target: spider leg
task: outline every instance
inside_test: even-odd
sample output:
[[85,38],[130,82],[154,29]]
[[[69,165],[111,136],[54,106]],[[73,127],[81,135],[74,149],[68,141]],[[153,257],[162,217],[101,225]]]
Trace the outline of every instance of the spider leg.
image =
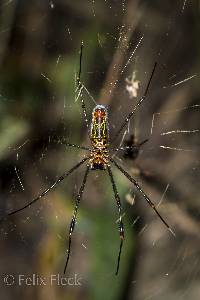
[[124,146],[126,147],[114,148],[108,149],[111,151],[116,152],[120,151],[133,150],[139,147],[135,146]]
[[83,43],[82,41],[80,50],[79,65],[79,71],[77,79],[77,84],[80,85],[81,76],[82,68],[82,63],[83,49]]
[[142,142],[138,144],[136,144],[132,146],[128,146],[117,148],[111,148],[110,151],[118,152],[119,151],[124,151],[137,149],[147,142],[149,140],[147,139]]
[[148,139],[146,139],[137,145],[140,147],[144,144],[150,140]]
[[124,238],[124,228],[122,220],[121,211],[121,204],[119,195],[117,189],[114,179],[112,171],[110,166],[108,165],[107,167],[108,171],[112,186],[116,201],[117,207],[118,207],[119,221],[119,225],[120,241],[121,239],[120,245],[118,257],[117,264],[116,275],[118,274],[120,261],[122,249]]
[[74,171],[82,165],[85,161],[89,159],[89,157],[87,157],[85,158],[69,170],[61,175],[51,186],[42,192],[42,193],[27,204],[24,206],[18,209],[7,214],[9,216],[21,211],[30,206],[37,201],[42,198],[50,191],[54,188],[63,180]]
[[84,120],[87,128],[88,134],[89,136],[89,125],[86,109],[85,103],[83,98],[82,91],[84,87],[81,82],[81,77],[82,65],[83,49],[83,43],[82,41],[80,50],[79,65],[79,71],[77,79],[77,83],[78,95],[77,100],[80,96],[81,100],[81,104],[83,113]]
[[89,97],[96,106],[97,104],[97,103],[94,98],[90,93],[89,91],[83,83],[82,81],[81,84],[84,90],[85,90]]
[[140,143],[136,144],[134,144],[131,146],[127,146],[116,148],[110,148],[109,150],[115,153],[113,155],[112,157],[114,157],[116,154],[116,152],[120,151],[124,152],[131,151],[136,151],[136,153],[138,152],[139,154],[140,147],[144,145],[147,141],[148,143],[148,139],[146,139]]
[[62,144],[63,144],[67,147],[71,147],[83,150],[90,151],[91,151],[91,149],[87,147],[83,146],[81,146],[74,144],[62,142]]
[[143,196],[146,201],[151,207],[153,209],[160,219],[171,233],[172,234],[175,236],[176,236],[174,232],[165,220],[160,214],[156,208],[155,204],[150,200],[150,198],[146,195],[142,189],[133,177],[122,168],[116,161],[111,158],[110,159],[110,160],[125,176],[126,177],[133,183],[138,190]]
[[75,205],[74,210],[69,229],[68,246],[68,250],[67,257],[64,269],[64,274],[65,274],[67,267],[71,251],[71,242],[72,234],[74,230],[77,216],[77,213],[80,201],[81,201],[82,196],[86,183],[88,174],[90,169],[90,165],[88,165],[84,176],[83,181],[78,194]]
[[127,116],[119,129],[115,135],[112,141],[112,142],[116,139],[132,117],[134,115],[138,108],[142,103],[145,99],[148,93],[148,92],[150,85],[151,82],[157,65],[157,62],[155,62],[151,75],[146,88],[145,91],[144,95],[142,96],[136,104],[133,109]]

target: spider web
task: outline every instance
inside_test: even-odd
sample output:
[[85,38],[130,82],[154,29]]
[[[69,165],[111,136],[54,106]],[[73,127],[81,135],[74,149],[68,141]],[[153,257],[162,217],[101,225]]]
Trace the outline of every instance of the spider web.
[[[125,116],[130,113],[136,102],[143,94],[156,60],[158,64],[147,97],[117,141],[115,146],[122,145],[134,133],[139,142],[149,139],[142,147],[136,160],[125,159],[121,153],[116,153],[116,159],[135,178],[157,206],[160,212],[176,232],[176,238],[171,237],[163,225],[134,188],[115,169],[114,176],[123,204],[123,219],[126,226],[125,244],[118,278],[114,277],[119,242],[117,212],[108,176],[102,172],[90,173],[79,212],[72,247],[69,274],[77,273],[83,278],[82,285],[69,291],[76,300],[82,292],[93,299],[169,299],[198,299],[199,291],[199,200],[199,115],[200,109],[198,83],[199,77],[195,36],[197,25],[195,18],[196,4],[189,1],[166,1],[161,5],[160,1],[93,1],[77,2],[57,0],[47,1],[11,1],[1,2],[4,14],[0,30],[1,38],[0,63],[2,68],[0,85],[1,141],[0,151],[1,165],[1,215],[22,206],[53,183],[55,179],[81,159],[86,153],[65,147],[66,142],[89,145],[79,99],[76,93],[76,81],[80,44],[84,41],[83,67],[82,72],[83,94],[89,118],[96,101],[108,106],[111,138],[118,129]],[[39,298],[49,297],[49,291],[42,287],[20,287],[16,285],[6,288],[3,279],[3,274],[45,274],[62,273],[66,255],[67,242],[66,238],[76,196],[82,180],[84,168],[82,168],[46,197],[20,214],[1,222],[1,294],[11,300],[20,288],[21,299],[26,298],[27,289],[31,295],[36,291]],[[56,299],[66,298],[66,287],[55,284],[52,288]]]

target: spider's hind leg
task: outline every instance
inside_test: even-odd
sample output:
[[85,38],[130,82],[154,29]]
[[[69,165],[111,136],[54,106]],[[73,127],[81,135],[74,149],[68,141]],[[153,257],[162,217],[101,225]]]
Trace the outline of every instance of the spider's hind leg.
[[117,207],[118,207],[119,221],[119,225],[120,241],[121,239],[120,245],[118,257],[117,264],[116,275],[118,274],[120,262],[122,249],[123,245],[124,237],[124,228],[122,220],[121,211],[121,204],[120,199],[115,182],[114,180],[112,171],[110,166],[108,165],[107,167],[108,171],[112,186],[116,201]]
[[68,246],[67,257],[64,269],[64,275],[65,273],[67,268],[70,255],[71,251],[71,246],[72,234],[74,230],[76,222],[77,215],[79,204],[81,200],[82,196],[86,183],[88,175],[90,169],[90,165],[88,165],[86,169],[82,184],[79,191],[76,201],[73,214],[70,225],[69,230]]
[[130,182],[132,182],[137,189],[143,197],[145,200],[149,205],[155,212],[162,222],[170,232],[173,236],[176,236],[175,233],[166,221],[161,215],[158,211],[155,204],[151,201],[151,200],[145,193],[135,179],[119,165],[116,161],[111,158],[110,159],[110,160],[118,169]]

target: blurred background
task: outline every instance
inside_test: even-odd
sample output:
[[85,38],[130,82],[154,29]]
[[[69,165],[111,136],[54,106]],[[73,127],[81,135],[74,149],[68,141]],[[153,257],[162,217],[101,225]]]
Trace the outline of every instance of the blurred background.
[[[0,234],[0,293],[3,300],[18,298],[23,299],[83,299],[130,299],[143,300],[200,299],[200,197],[199,190],[200,168],[199,152],[200,122],[199,56],[200,12],[199,1],[181,0],[152,1],[142,0],[95,0],[91,1],[51,0],[36,1],[14,0],[2,0],[0,4],[0,186],[0,215],[1,219]],[[65,143],[69,142],[81,145],[90,145],[82,115],[80,99],[77,99],[75,79],[79,68],[79,53],[82,40],[84,44],[83,62],[81,79],[84,85],[83,94],[89,118],[95,102],[107,105],[109,112],[110,136],[113,137],[122,122],[144,92],[155,62],[158,62],[147,97],[125,129],[112,146],[125,145],[129,142],[140,143],[148,138],[136,157],[117,152],[115,158],[138,182],[176,233],[173,237],[143,198],[120,172],[112,168],[123,206],[123,219],[125,226],[125,239],[119,274],[115,276],[119,244],[118,215],[110,181],[107,172],[93,171],[89,175],[80,208],[72,242],[72,251],[66,275],[63,271],[66,259],[68,230],[76,197],[83,178],[85,167],[81,167],[45,197],[25,210],[9,217],[5,217],[7,213],[26,204],[50,185],[64,172],[72,167],[86,155],[84,151],[66,147]],[[19,284],[19,276],[32,279],[34,273],[37,278],[45,278],[46,285],[32,282]],[[52,275],[72,279],[65,285],[58,281],[49,282]]]

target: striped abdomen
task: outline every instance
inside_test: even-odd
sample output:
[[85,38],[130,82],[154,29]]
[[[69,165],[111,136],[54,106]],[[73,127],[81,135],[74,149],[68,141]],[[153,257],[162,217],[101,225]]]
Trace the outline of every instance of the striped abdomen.
[[109,137],[108,118],[108,113],[106,107],[102,105],[97,105],[94,109],[92,113],[92,119],[90,136],[91,142],[93,147],[99,149],[107,148],[109,141]]

